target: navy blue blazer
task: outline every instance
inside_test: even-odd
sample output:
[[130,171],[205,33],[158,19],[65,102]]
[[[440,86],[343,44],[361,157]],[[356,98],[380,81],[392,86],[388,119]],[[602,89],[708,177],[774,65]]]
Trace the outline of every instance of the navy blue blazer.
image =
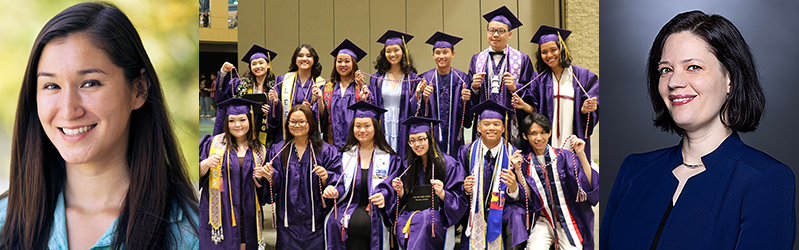
[[[701,158],[707,170],[689,179],[666,221],[656,249],[791,249],[794,245],[796,226],[794,197],[795,189],[795,179],[792,170],[784,164],[759,151],[744,144],[737,133],[733,132],[716,150]],[[679,182],[671,171],[682,162],[681,143],[677,146],[647,153],[629,155],[620,167],[607,204],[600,230],[600,249],[650,249],[658,228]]]

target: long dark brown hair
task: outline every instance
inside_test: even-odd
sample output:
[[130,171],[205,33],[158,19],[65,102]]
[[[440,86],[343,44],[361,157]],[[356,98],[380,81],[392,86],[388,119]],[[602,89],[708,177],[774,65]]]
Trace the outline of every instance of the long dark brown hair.
[[[337,65],[337,57],[338,56],[334,57],[334,65],[330,78],[331,78],[335,79],[335,82],[340,82],[341,80],[341,76],[337,70],[336,63]],[[355,58],[350,55],[352,62],[352,68],[350,73],[353,77],[353,82],[355,78],[354,79],[355,74],[359,69],[358,65],[355,59]]]
[[294,52],[291,59],[289,68],[288,72],[295,72],[299,70],[299,66],[296,63],[296,59],[298,55],[302,48],[307,48],[313,59],[314,62],[311,68],[311,79],[314,79],[320,76],[322,71],[322,65],[319,61],[319,56],[313,47],[309,44],[302,44],[297,47]]
[[[289,131],[290,127],[289,122],[289,118],[293,113],[298,111],[303,113],[306,118],[308,122],[309,132],[308,134],[309,142],[313,148],[313,149],[318,157],[321,152],[323,144],[321,134],[318,129],[317,121],[315,115],[314,117],[313,112],[307,105],[294,105],[290,110],[284,124],[285,131]],[[288,150],[284,150],[281,154],[281,159],[284,165],[287,165],[290,149]],[[287,143],[295,137],[290,133],[286,133],[286,138],[283,140]]]
[[[113,5],[107,3],[89,2],[75,5],[66,9],[47,22],[35,40],[21,86],[15,121],[11,154],[11,172],[9,190],[1,196],[8,198],[7,216],[5,224],[0,233],[0,249],[45,249],[52,229],[53,215],[59,194],[63,191],[66,175],[63,160],[55,147],[45,134],[37,113],[37,70],[42,51],[49,41],[78,32],[85,34],[117,66],[123,69],[125,78],[133,90],[141,77],[147,77],[150,84],[144,106],[131,112],[126,158],[131,183],[124,199],[114,232],[112,249],[120,249],[123,244],[128,249],[175,249],[180,235],[170,230],[170,218],[176,217],[175,211],[180,210],[189,218],[198,213],[198,201],[187,173],[185,162],[171,126],[159,80],[136,30],[126,15]],[[197,235],[197,221],[191,221],[193,232]]]
[[[409,72],[418,73],[413,63],[411,56],[406,48],[404,44],[399,44],[401,50],[403,55],[400,61],[400,67],[404,74],[408,74]],[[391,64],[388,60],[385,55],[387,46],[384,47],[377,56],[375,63],[375,68],[378,74],[384,74],[391,69]]]
[[[374,118],[369,118],[373,121],[374,133],[373,140],[376,147],[390,154],[396,155],[397,153],[392,149],[390,145],[385,138],[383,130],[381,120]],[[359,142],[354,134],[354,123],[355,125],[354,118],[351,122],[350,126],[347,140],[344,146],[338,150],[341,152],[345,152],[355,146],[359,144]]]
[[[446,170],[446,164],[437,141],[430,132],[426,132],[428,148],[427,155],[427,162],[426,166],[422,166],[423,162],[421,156],[417,155],[409,144],[405,144],[406,150],[405,158],[408,167],[410,167],[406,176],[405,186],[406,186],[409,193],[412,193],[414,188],[418,185],[418,175],[419,171],[423,171],[424,168],[430,169],[431,166],[435,168],[436,178],[434,178],[445,182]],[[427,171],[425,174],[425,183],[430,183],[429,181],[432,177],[432,171]]]
[[[248,140],[248,147],[254,151],[252,152],[256,152],[261,146],[260,140],[259,140],[254,136],[255,126],[253,119],[251,114],[246,114],[249,124],[249,128],[245,135]],[[225,140],[228,146],[228,148],[235,152],[236,152],[238,148],[238,144],[236,139],[232,135],[229,131],[229,115],[227,115],[224,120],[223,131],[225,135]]]

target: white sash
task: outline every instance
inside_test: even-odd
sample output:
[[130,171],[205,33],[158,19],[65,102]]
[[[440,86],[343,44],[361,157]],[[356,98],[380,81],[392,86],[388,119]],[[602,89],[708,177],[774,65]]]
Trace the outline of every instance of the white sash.
[[[283,108],[282,121],[286,121],[289,112],[294,98],[293,96],[296,79],[296,72],[290,72],[285,74],[282,82],[281,89],[281,96],[282,98],[281,103]],[[287,137],[286,136],[286,132],[284,129],[283,134],[283,138]]]
[[[582,245],[583,240],[569,210],[563,191],[562,183],[557,168],[558,155],[552,147],[547,146],[551,160],[551,164],[546,168],[554,168],[552,172],[555,183],[555,189],[552,195],[559,200],[560,206],[558,213],[564,217],[565,223],[564,231],[568,232],[568,240],[574,245]],[[546,187],[546,183],[542,183],[534,165],[528,165],[528,172],[533,179],[540,194],[548,194]],[[548,200],[544,198],[544,195],[539,195],[539,198],[542,204],[542,208],[549,215],[550,219],[549,223],[555,231],[556,227],[555,222],[558,218],[551,218],[552,212],[548,204]],[[529,231],[532,232],[532,226]],[[545,165],[547,163],[540,163]]]
[[[380,183],[387,178],[389,172],[390,154],[375,147],[375,155],[372,163],[371,176],[372,180],[371,191]],[[342,163],[347,165],[342,167],[344,168],[343,175],[344,194],[348,193],[356,172],[360,170],[360,166],[357,166],[357,156],[356,152],[357,146],[347,151],[342,153]],[[338,202],[342,202],[347,195],[340,195]]]

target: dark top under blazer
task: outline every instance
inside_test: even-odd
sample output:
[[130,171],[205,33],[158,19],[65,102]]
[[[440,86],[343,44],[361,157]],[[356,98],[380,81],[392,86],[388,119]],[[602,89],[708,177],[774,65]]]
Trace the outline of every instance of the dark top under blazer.
[[[744,144],[737,133],[733,132],[716,150],[701,158],[707,169],[688,180],[663,229],[656,249],[791,249],[795,239],[796,224],[794,204],[795,180],[792,170],[784,164],[759,151]],[[600,230],[600,249],[649,249],[659,225],[677,187],[678,181],[671,171],[682,162],[681,143],[677,146],[647,153],[629,155],[620,167],[607,204]]]

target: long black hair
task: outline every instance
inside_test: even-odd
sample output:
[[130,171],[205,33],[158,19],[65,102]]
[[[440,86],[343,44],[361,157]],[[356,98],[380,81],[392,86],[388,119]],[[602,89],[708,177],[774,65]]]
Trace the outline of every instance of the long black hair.
[[[417,73],[417,71],[413,64],[413,61],[410,54],[406,49],[406,48],[403,44],[399,44],[401,50],[403,55],[399,63],[400,67],[404,74],[408,74],[410,72]],[[375,68],[378,74],[384,74],[391,69],[391,63],[387,59],[385,55],[387,45],[384,47],[377,56],[375,64]]]
[[[559,65],[564,69],[572,65],[572,59],[570,54],[564,54],[563,44],[559,40],[555,40],[556,45],[560,53]],[[537,72],[542,72],[547,69],[551,68],[546,64],[542,58],[541,51],[541,44],[539,47],[535,54],[536,60],[535,67]]]
[[[374,118],[370,118],[372,121],[374,129],[374,133],[373,140],[376,147],[382,150],[391,154],[396,155],[397,153],[392,149],[390,145],[385,138],[383,130],[381,120]],[[353,147],[359,144],[359,142],[355,136],[353,130],[354,132],[355,118],[350,124],[350,127],[347,140],[344,146],[338,150],[341,152],[345,152],[349,150]]]
[[[292,113],[299,111],[303,113],[306,118],[308,122],[307,126],[309,127],[308,138],[311,145],[317,157],[320,156],[323,144],[321,133],[319,132],[316,118],[313,114],[313,112],[308,106],[300,104],[302,105],[296,105],[291,108],[286,119],[285,118],[284,125],[285,131],[290,131],[289,119]],[[281,158],[284,165],[287,165],[290,150],[284,150],[281,154]],[[287,143],[293,139],[294,139],[294,135],[290,133],[286,133],[286,137],[283,141]]]
[[[66,174],[63,159],[54,145],[45,134],[37,112],[37,70],[43,49],[50,41],[80,32],[84,35],[111,60],[114,65],[122,69],[126,81],[132,91],[142,91],[136,86],[144,76],[150,85],[146,92],[136,92],[147,96],[144,105],[130,113],[129,134],[126,157],[130,181],[114,231],[111,248],[144,249],[172,249],[176,247],[179,235],[170,229],[170,218],[177,216],[174,211],[180,211],[189,218],[198,213],[198,199],[189,178],[185,162],[171,124],[160,82],[134,26],[123,12],[112,4],[100,2],[86,2],[69,7],[49,20],[42,29],[34,42],[20,90],[11,149],[11,170],[9,190],[1,196],[8,198],[7,217],[0,234],[0,249],[46,249],[53,225],[53,215],[58,198],[64,189]],[[193,234],[198,236],[198,225],[196,221],[190,223]]]
[[[443,155],[437,142],[430,132],[424,132],[427,136],[428,150],[426,154],[428,160],[426,166],[422,166],[423,162],[422,157],[417,155],[409,144],[405,145],[406,149],[406,153],[405,157],[407,165],[410,168],[407,173],[406,178],[405,185],[407,188],[408,192],[413,192],[413,190],[418,184],[418,173],[433,166],[436,174],[435,178],[445,183],[446,169],[446,164]],[[424,183],[429,184],[429,180],[433,178],[432,171],[426,171],[425,174]]]
[[322,65],[319,61],[319,56],[315,50],[311,45],[307,44],[302,44],[297,47],[292,55],[288,72],[295,72],[299,70],[299,68],[296,64],[296,59],[298,55],[302,48],[306,48],[309,52],[313,58],[314,62],[311,68],[311,79],[314,79],[320,76],[322,71]]
[[726,127],[742,132],[748,132],[753,131],[757,128],[765,107],[765,97],[757,73],[757,68],[749,47],[740,32],[731,21],[718,14],[708,15],[700,11],[689,11],[677,15],[662,27],[655,39],[650,50],[646,68],[647,76],[649,97],[654,109],[654,125],[664,131],[669,131],[682,135],[683,131],[673,120],[666,105],[660,95],[658,88],[660,81],[660,75],[658,67],[666,40],[672,34],[682,32],[688,32],[699,37],[708,44],[708,48],[716,57],[722,65],[723,73],[730,77],[730,91],[720,109],[719,118]]

